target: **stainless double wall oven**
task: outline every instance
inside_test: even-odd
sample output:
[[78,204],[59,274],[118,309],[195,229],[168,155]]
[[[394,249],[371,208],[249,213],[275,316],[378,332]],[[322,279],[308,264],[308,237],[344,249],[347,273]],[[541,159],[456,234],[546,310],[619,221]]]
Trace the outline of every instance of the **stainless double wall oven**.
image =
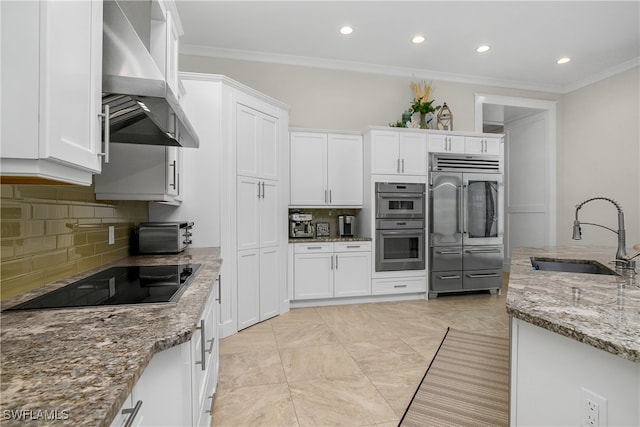
[[375,268],[376,272],[383,271],[425,270],[425,184],[413,183],[399,183],[377,182],[375,186],[376,192],[376,250]]

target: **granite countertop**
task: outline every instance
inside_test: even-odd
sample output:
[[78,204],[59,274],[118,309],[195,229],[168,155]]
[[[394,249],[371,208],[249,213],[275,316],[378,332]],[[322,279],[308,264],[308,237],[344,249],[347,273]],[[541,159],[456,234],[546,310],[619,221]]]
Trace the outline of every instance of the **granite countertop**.
[[[25,421],[15,420],[9,411],[28,411],[27,420],[36,418],[41,411],[57,411],[59,418],[52,422],[56,425],[74,425],[109,426],[154,354],[187,341],[191,338],[221,267],[219,248],[188,249],[179,255],[152,255],[128,257],[18,296],[2,302],[2,310],[110,267],[126,265],[153,265],[190,263],[203,265],[177,302],[86,308],[1,312],[0,351],[0,386],[2,425],[25,425]],[[43,421],[32,421],[39,426]]]
[[289,243],[299,243],[330,242],[353,242],[362,241],[364,242],[373,240],[369,237],[318,237],[314,238],[289,238]]
[[568,246],[566,247],[534,248],[519,248],[513,250],[506,305],[508,313],[514,317],[640,364],[640,277],[618,276],[533,270],[529,257],[543,257],[582,260],[595,260],[613,269],[613,263],[616,247],[588,247]]

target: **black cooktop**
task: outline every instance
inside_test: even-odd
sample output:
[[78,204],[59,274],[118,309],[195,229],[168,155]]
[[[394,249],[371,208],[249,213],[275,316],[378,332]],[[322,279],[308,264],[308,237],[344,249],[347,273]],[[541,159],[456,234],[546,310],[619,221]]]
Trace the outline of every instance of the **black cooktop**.
[[199,268],[201,264],[182,264],[178,265],[132,266],[112,267],[83,279],[3,311],[18,310],[43,309],[106,306],[113,305],[176,302],[180,297]]

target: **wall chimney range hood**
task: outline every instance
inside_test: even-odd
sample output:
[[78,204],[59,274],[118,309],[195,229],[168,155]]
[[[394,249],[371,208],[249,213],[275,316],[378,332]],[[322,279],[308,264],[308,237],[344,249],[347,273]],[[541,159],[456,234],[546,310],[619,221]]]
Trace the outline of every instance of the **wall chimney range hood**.
[[188,147],[199,147],[199,140],[196,133],[179,104],[178,100],[150,53],[117,1],[110,0],[103,2],[103,50],[102,105],[109,105],[109,130],[111,142]]

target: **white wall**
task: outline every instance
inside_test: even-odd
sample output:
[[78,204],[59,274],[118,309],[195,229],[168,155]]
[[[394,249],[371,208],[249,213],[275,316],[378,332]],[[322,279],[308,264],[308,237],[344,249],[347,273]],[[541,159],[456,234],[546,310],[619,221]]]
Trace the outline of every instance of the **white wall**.
[[[558,101],[558,244],[573,244],[571,233],[574,205],[593,195],[605,195],[614,198],[622,204],[626,217],[628,248],[640,241],[640,179],[638,168],[640,153],[638,128],[639,116],[638,67],[565,95],[466,84],[432,81],[432,94],[437,106],[446,101],[454,113],[454,130],[474,131],[474,94],[478,93],[531,98]],[[204,57],[181,54],[179,67],[183,71],[222,74],[286,103],[291,107],[289,126],[349,130],[361,130],[370,125],[387,125],[400,119],[403,111],[408,108],[413,98],[409,83],[419,79],[297,66]],[[616,228],[615,208],[596,202],[581,209],[581,219],[605,223]],[[615,234],[585,225],[583,229],[584,240],[580,244],[616,246]]]
[[[563,96],[559,104],[558,173],[558,244],[577,243],[571,239],[571,226],[575,213],[575,205],[593,196],[604,196],[612,198],[622,205],[625,217],[628,250],[640,240],[640,68],[636,67]],[[596,201],[583,206],[579,213],[580,221],[599,223],[617,230],[617,217],[615,207],[608,202]],[[616,236],[609,231],[591,226],[583,226],[583,239],[580,244],[591,245],[595,244],[616,245]]]

